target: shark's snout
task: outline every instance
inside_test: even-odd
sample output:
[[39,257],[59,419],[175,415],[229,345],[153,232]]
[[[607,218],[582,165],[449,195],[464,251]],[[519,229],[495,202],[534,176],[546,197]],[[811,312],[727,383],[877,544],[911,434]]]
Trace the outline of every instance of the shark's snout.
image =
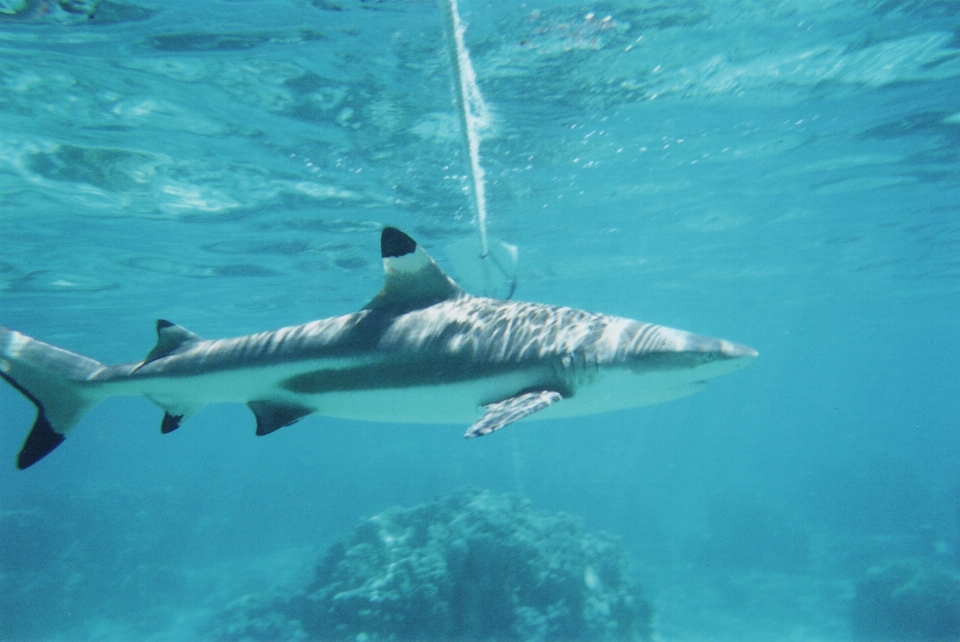
[[759,353],[754,349],[748,346],[724,340],[689,333],[685,333],[685,339],[681,353],[693,358],[700,373],[711,377],[742,368],[750,364],[757,358]]
[[720,348],[719,352],[725,357],[731,359],[754,359],[759,356],[758,351],[748,346],[723,340],[719,340]]
[[714,358],[727,359],[747,359],[756,358],[759,353],[750,347],[725,340],[679,331],[683,338],[681,351],[691,353],[699,353],[705,355],[710,355]]

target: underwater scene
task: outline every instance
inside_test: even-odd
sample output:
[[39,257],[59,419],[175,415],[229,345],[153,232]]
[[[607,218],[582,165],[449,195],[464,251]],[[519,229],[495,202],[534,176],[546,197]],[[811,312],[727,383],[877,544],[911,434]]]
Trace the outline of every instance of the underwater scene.
[[330,640],[944,641],[960,639],[960,4],[955,0],[203,0],[0,0],[0,640]]

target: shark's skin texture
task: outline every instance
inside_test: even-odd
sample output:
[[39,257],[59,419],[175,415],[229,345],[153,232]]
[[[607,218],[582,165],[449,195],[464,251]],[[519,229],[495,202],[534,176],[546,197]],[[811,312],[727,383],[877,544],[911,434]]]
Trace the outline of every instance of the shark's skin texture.
[[0,327],[0,375],[38,407],[37,419],[17,460],[18,468],[27,468],[50,452],[97,402],[112,395],[144,395],[165,410],[161,431],[169,433],[209,402],[246,402],[257,418],[257,435],[267,434],[313,413],[359,420],[422,423],[473,423],[465,437],[482,436],[527,416],[542,418],[583,415],[644,405],[681,397],[701,389],[708,379],[752,363],[758,353],[746,346],[647,323],[557,306],[474,297],[462,291],[408,235],[388,226],[380,238],[385,271],[384,289],[362,310],[347,315],[232,339],[207,340],[165,320],[157,323],[158,343],[143,361],[109,366]]

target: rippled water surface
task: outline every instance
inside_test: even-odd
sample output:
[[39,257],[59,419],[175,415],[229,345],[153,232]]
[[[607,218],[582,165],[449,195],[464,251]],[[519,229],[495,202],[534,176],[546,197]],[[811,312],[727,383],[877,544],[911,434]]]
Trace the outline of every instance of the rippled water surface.
[[[373,424],[315,417],[261,439],[243,406],[210,406],[173,435],[159,435],[160,411],[143,399],[113,399],[94,410],[53,454],[26,472],[12,466],[34,409],[8,385],[0,390],[0,584],[0,639],[191,639],[205,620],[233,601],[286,583],[359,520],[395,505],[415,505],[464,486],[523,494],[539,508],[582,516],[587,529],[619,537],[657,611],[656,629],[663,640],[867,639],[850,616],[870,570],[905,561],[955,572],[960,539],[960,90],[960,3],[950,0],[507,2],[462,1],[466,38],[481,89],[495,116],[481,143],[492,234],[520,248],[516,299],[567,305],[664,324],[751,345],[762,353],[756,364],[678,402],[604,415],[517,425],[482,440],[462,441],[463,427]],[[0,0],[0,324],[105,362],[135,361],[151,350],[155,318],[168,318],[208,338],[234,336],[355,311],[380,288],[379,231],[386,224],[408,231],[457,279],[450,244],[476,235],[440,8],[427,0],[230,0],[188,1]]]

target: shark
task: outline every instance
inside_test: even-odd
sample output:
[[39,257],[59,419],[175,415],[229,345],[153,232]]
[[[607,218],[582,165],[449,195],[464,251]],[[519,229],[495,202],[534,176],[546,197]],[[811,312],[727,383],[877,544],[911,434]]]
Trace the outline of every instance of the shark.
[[164,319],[156,322],[157,343],[141,361],[108,365],[0,326],[0,376],[36,406],[36,418],[15,461],[19,470],[30,467],[53,451],[96,404],[115,395],[142,395],[162,408],[161,433],[170,433],[209,403],[244,402],[256,418],[256,435],[266,435],[313,414],[358,420],[404,423],[470,423],[465,438],[484,436],[519,420],[580,416],[646,405],[684,397],[703,388],[708,380],[751,364],[759,353],[748,346],[649,323],[554,305],[472,296],[461,289],[412,237],[394,227],[384,227],[380,241],[384,272],[383,288],[360,311],[276,330],[232,338],[209,340]]

